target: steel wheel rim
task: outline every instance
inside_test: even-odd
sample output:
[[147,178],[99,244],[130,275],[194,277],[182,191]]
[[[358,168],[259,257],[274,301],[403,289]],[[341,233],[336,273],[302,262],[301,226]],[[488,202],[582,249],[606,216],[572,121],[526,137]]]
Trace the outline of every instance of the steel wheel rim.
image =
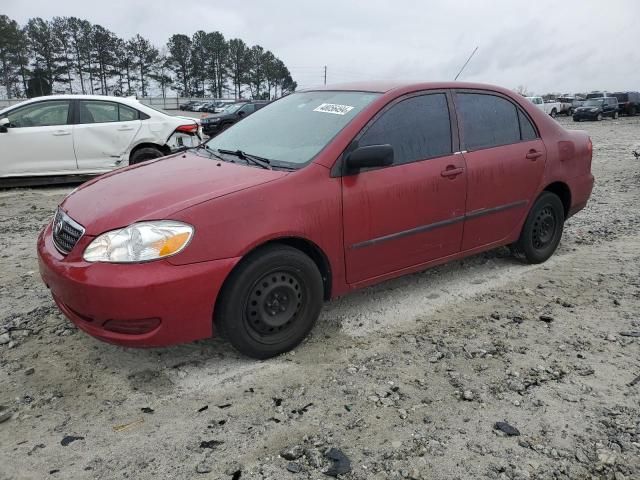
[[248,293],[243,315],[246,328],[252,338],[262,343],[279,343],[289,336],[295,325],[306,302],[306,296],[303,282],[295,272],[287,269],[276,269],[264,275],[252,285]]
[[557,220],[554,210],[551,206],[546,206],[537,214],[533,225],[532,238],[533,247],[539,250],[548,247],[556,236]]

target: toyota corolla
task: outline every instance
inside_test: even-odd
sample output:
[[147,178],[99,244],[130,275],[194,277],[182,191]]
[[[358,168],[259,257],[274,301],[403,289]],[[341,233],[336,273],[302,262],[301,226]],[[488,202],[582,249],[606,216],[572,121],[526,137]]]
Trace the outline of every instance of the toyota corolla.
[[302,91],[277,100],[196,149],[122,169],[86,183],[66,197],[38,238],[39,269],[59,308],[82,330],[104,341],[130,346],[162,346],[222,335],[243,353],[256,358],[267,358],[292,349],[306,337],[320,313],[323,301],[379,282],[508,244],[527,263],[541,263],[551,257],[560,241],[565,220],[586,206],[594,183],[591,172],[592,144],[586,132],[567,130],[523,97],[501,87],[450,82],[397,85],[370,83]]

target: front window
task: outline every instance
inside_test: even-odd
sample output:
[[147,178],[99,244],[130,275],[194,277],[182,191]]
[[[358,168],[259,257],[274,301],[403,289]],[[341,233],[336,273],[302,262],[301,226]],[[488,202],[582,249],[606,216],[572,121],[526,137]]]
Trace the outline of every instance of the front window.
[[241,151],[287,164],[295,167],[308,163],[359,113],[380,95],[376,93],[348,91],[314,91],[291,94],[262,108],[242,121],[207,142],[208,148]]
[[604,101],[604,99],[600,98],[602,99],[590,99],[585,101],[584,106],[589,107],[599,107],[603,105]]
[[46,101],[28,105],[16,109],[4,115],[8,118],[11,126],[16,128],[67,125],[69,110],[69,101],[65,100],[59,101]]

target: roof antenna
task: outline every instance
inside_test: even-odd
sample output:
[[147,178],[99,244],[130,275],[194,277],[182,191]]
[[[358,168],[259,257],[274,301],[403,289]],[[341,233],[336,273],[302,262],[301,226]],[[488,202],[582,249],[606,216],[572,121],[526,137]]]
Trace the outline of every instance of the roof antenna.
[[464,69],[467,65],[478,49],[479,48],[477,45],[476,47],[471,54],[460,70],[456,76],[455,75],[454,81],[456,81]]

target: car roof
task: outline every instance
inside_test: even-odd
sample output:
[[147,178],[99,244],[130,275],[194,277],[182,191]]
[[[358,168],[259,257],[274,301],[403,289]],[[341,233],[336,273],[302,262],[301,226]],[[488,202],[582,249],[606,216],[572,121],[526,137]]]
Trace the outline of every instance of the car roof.
[[451,81],[423,82],[365,81],[367,82],[356,82],[333,84],[307,88],[296,91],[299,92],[322,91],[361,91],[379,93],[403,92],[423,90],[450,89],[470,89],[487,90],[504,93],[510,95],[515,95],[514,91],[493,85],[480,83]]
[[76,100],[74,99],[91,100],[114,101],[134,106],[144,105],[133,97],[119,97],[104,95],[93,95],[71,94],[59,94],[57,95],[51,95],[38,97],[34,97],[12,105],[10,105],[11,108],[19,105],[37,102],[47,100]]

